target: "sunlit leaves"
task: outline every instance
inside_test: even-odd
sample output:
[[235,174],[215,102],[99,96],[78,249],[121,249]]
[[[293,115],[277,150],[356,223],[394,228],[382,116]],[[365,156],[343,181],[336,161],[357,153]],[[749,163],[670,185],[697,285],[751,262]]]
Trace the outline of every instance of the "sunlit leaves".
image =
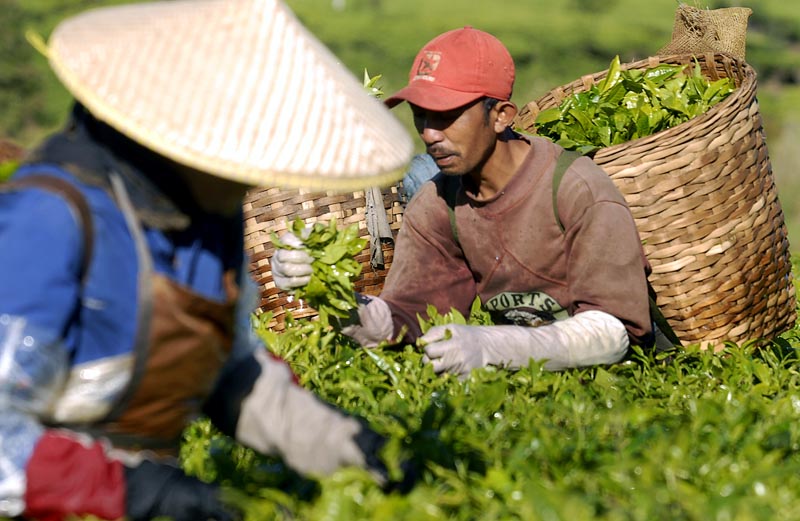
[[558,106],[541,111],[536,118],[536,132],[555,141],[565,148],[577,150],[585,153],[644,137],[678,125],[704,113],[711,107],[725,98],[735,89],[733,82],[729,77],[713,81],[706,79],[698,64],[687,66],[662,64],[652,68],[642,70],[636,69],[622,70],[618,55],[610,64],[606,76],[587,90],[570,95]]
[[[353,280],[360,274],[362,266],[353,258],[363,250],[368,242],[359,236],[358,224],[353,224],[339,231],[335,218],[326,223],[318,222],[313,224],[308,231],[304,222],[300,219],[295,219],[289,228],[297,237],[303,237],[303,249],[313,257],[311,281],[305,286],[294,290],[294,298],[304,300],[319,313],[319,319],[323,325],[328,325],[330,317],[347,318],[350,310],[356,307]],[[272,241],[276,248],[293,249],[293,247],[284,243],[272,232]]]

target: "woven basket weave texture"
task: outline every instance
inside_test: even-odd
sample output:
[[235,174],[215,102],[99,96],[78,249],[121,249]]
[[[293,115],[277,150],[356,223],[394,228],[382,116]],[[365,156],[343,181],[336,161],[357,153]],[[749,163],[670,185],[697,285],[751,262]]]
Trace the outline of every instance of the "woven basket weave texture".
[[[250,190],[244,202],[245,234],[245,247],[251,257],[250,270],[259,287],[261,299],[258,312],[274,314],[268,326],[277,331],[284,331],[288,310],[294,318],[307,318],[316,316],[317,312],[304,303],[295,300],[285,292],[276,287],[272,277],[269,261],[275,251],[270,235],[271,231],[280,236],[294,219],[299,218],[309,225],[318,222],[327,222],[335,218],[340,229],[358,222],[360,237],[369,238],[366,222],[367,197],[364,191],[348,193],[324,192],[310,192],[305,190],[270,188]],[[376,295],[380,293],[393,257],[394,247],[393,241],[382,241],[384,266],[372,267],[369,245],[355,259],[362,267],[361,274],[354,281],[355,290],[363,294]],[[401,188],[399,184],[381,190],[383,206],[390,227],[395,237],[401,225],[403,208],[400,192]]]
[[[653,268],[650,280],[658,296],[658,305],[684,345],[697,343],[718,348],[726,340],[735,342],[772,337],[793,327],[797,316],[787,232],[772,173],[756,95],[756,74],[748,64],[724,54],[657,56],[623,65],[625,69],[643,69],[664,63],[693,65],[697,59],[705,76],[713,80],[723,77],[733,78],[738,88],[727,98],[702,115],[673,128],[646,137],[598,150],[593,159],[606,171],[627,200],[644,244],[645,252]],[[606,70],[561,86],[522,108],[515,125],[534,134],[536,117],[541,110],[556,106],[570,94],[585,91],[607,74]]]

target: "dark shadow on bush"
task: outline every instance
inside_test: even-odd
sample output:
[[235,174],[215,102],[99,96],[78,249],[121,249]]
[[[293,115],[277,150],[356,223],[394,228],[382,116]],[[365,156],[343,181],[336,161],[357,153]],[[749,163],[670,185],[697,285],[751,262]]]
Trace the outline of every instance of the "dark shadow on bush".
[[483,475],[486,471],[486,463],[481,454],[468,445],[461,443],[457,440],[449,440],[442,436],[445,426],[453,417],[454,409],[447,399],[433,398],[423,414],[421,424],[418,430],[411,433],[405,445],[410,453],[408,466],[418,470],[423,469],[429,464],[434,464],[454,471],[457,467],[457,462],[461,463],[466,470]]

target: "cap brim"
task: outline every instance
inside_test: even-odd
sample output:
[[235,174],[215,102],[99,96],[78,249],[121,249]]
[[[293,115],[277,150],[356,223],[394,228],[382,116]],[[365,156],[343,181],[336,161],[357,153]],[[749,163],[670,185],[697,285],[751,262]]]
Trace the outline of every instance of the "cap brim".
[[449,111],[464,106],[484,96],[484,93],[464,92],[435,85],[419,80],[398,91],[384,100],[386,106],[391,108],[405,101],[427,110],[436,111]]

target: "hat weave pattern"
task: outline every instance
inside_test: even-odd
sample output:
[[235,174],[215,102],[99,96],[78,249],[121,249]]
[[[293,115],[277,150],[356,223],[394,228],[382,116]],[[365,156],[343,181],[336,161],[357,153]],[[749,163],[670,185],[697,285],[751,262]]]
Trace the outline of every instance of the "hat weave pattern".
[[370,186],[384,186],[402,177],[414,145],[402,125],[380,102],[367,95],[359,81],[296,18],[289,8],[276,0],[175,0],[95,9],[62,22],[51,35],[48,49],[51,66],[69,91],[94,114],[134,140],[175,161],[214,175],[252,185],[349,191]]

